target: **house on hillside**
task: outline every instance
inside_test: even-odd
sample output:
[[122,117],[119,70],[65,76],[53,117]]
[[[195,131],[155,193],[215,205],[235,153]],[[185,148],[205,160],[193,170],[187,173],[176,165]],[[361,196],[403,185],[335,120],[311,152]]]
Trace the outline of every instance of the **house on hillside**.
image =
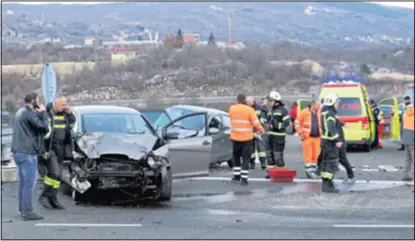
[[192,33],[188,33],[190,34],[183,34],[183,41],[185,44],[188,43],[198,43],[200,40],[200,35],[198,34]]

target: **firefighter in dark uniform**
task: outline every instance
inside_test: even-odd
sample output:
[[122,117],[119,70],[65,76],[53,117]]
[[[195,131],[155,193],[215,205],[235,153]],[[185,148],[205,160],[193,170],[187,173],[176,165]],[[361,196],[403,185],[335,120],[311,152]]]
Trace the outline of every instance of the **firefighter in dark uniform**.
[[[267,115],[267,120],[269,128],[267,132],[268,138],[268,144],[271,152],[267,156],[267,168],[285,168],[284,154],[286,139],[286,129],[290,124],[290,118],[289,113],[282,102],[281,95],[275,91],[271,91],[268,97],[270,108]],[[269,178],[268,174],[265,178]]]
[[[251,161],[250,163],[251,169],[255,169],[255,164],[256,154],[258,154],[259,159],[261,166],[261,167],[264,171],[266,168],[266,142],[265,144],[266,138],[266,134],[260,135],[257,133],[254,134],[255,138],[253,140],[253,151],[251,155]],[[248,96],[246,99],[247,105],[253,108],[254,109],[259,121],[264,128],[266,131],[267,129],[267,109],[263,108],[262,106],[257,104],[253,96]]]
[[321,125],[322,131],[321,142],[323,154],[323,158],[321,166],[321,170],[320,175],[322,179],[322,192],[331,192],[335,193],[340,191],[335,187],[333,180],[335,174],[338,169],[339,157],[339,149],[344,144],[341,140],[340,132],[342,127],[340,122],[336,116],[337,112],[337,108],[339,104],[339,98],[334,94],[328,94],[324,99],[324,106],[321,113]]
[[382,116],[383,114],[381,110],[374,100],[370,100],[370,103],[374,119],[375,125],[375,137],[374,146],[376,149],[379,145],[379,125],[382,119]]
[[46,151],[45,155],[45,164],[47,171],[44,180],[44,187],[38,201],[46,208],[64,209],[64,206],[58,201],[57,196],[60,185],[61,171],[61,167],[63,160],[73,160],[73,144],[71,134],[71,130],[76,120],[71,108],[67,104],[66,97],[59,97],[49,104],[46,108],[51,124],[51,130],[45,137],[45,147]]

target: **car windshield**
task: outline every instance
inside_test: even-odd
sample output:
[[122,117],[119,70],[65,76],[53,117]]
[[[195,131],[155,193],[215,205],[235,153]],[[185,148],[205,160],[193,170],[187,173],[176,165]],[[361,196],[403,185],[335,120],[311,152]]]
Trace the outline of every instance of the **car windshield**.
[[82,121],[83,133],[92,132],[116,133],[137,134],[154,134],[151,128],[143,118],[140,114],[122,113],[118,114],[108,113],[101,113],[97,114],[82,114]]
[[383,113],[383,114],[387,115],[391,115],[393,112],[393,107],[384,105],[380,105],[379,107]]
[[362,110],[361,103],[359,98],[351,97],[353,98],[347,97],[341,97],[340,100],[339,106],[337,110],[338,114],[338,116],[359,116],[362,114]]
[[[197,115],[186,118],[185,118],[175,123],[177,125],[184,129],[192,130],[196,130],[198,131],[202,129],[205,125],[205,119],[203,115]],[[179,108],[171,107],[166,109],[167,112],[171,119],[174,120],[182,116],[193,113],[195,112],[190,110]]]

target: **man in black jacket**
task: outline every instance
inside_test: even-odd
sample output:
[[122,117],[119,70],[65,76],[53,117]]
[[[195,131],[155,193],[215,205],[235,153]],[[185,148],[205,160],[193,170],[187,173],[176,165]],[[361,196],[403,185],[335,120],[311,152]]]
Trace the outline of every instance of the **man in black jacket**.
[[[255,163],[256,155],[258,155],[262,170],[266,170],[266,145],[267,147],[266,140],[267,142],[266,137],[267,138],[265,133],[262,135],[261,135],[257,133],[254,134],[255,138],[253,140],[253,145],[250,166],[251,164],[251,169],[255,169]],[[266,131],[268,127],[267,118],[267,114],[268,110],[262,106],[256,103],[255,98],[252,96],[248,96],[246,99],[247,105],[253,108],[254,109],[261,124],[264,128],[265,132]]]
[[14,118],[11,150],[17,167],[18,167],[19,181],[19,190],[18,192],[19,208],[21,215],[25,221],[32,220],[40,220],[44,218],[33,212],[33,205],[32,205],[36,179],[37,166],[38,162],[37,156],[42,154],[44,150],[43,137],[48,131],[48,119],[45,108],[42,104],[39,104],[39,96],[35,93],[30,93],[24,97],[25,104],[26,105],[18,110]]
[[64,160],[72,160],[73,156],[72,154],[73,150],[73,146],[71,134],[71,130],[76,120],[71,108],[67,105],[67,101],[65,97],[59,97],[53,101],[53,103],[47,105],[46,109],[52,127],[50,132],[45,135],[45,145],[46,149],[45,158],[45,163],[47,170],[46,176],[44,178],[44,188],[39,198],[39,202],[46,208],[64,209],[64,206],[58,201],[57,196],[60,185],[61,177],[61,166]]

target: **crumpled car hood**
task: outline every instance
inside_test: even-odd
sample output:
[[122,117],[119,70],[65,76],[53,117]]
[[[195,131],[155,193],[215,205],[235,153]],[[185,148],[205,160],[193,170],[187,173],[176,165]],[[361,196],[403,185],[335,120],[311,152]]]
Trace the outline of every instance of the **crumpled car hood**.
[[102,155],[107,154],[120,154],[127,155],[131,159],[139,160],[149,152],[151,151],[155,144],[158,138],[152,135],[129,134],[119,133],[109,133],[95,132],[93,133],[86,133],[80,138],[76,142],[77,146],[82,150],[87,157],[93,159],[98,158]]

